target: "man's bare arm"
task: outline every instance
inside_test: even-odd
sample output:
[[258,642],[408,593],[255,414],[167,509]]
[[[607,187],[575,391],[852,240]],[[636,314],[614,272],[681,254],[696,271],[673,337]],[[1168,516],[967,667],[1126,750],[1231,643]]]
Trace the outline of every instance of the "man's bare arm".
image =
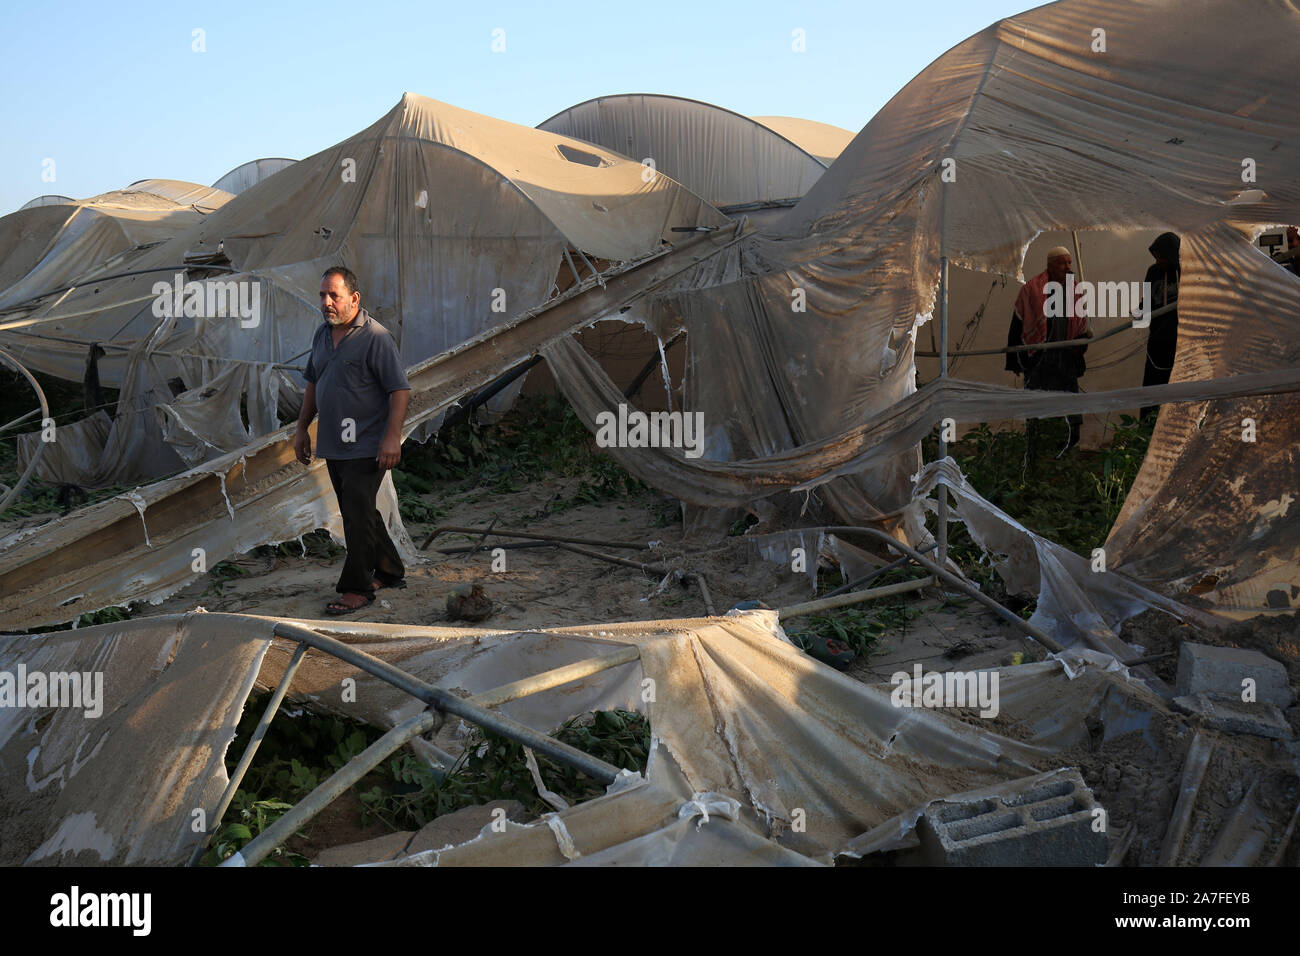
[[305,465],[310,464],[312,453],[311,440],[308,431],[308,427],[317,414],[315,383],[308,383],[306,388],[299,418],[293,441],[296,459]]
[[377,458],[380,469],[385,470],[393,468],[401,461],[401,431],[405,418],[411,393],[409,389],[402,389],[390,393],[390,412],[385,435],[381,442]]

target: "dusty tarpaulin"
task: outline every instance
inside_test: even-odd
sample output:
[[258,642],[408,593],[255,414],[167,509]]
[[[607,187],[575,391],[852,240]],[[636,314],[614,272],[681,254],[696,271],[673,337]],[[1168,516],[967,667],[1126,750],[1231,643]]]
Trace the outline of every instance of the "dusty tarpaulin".
[[[754,612],[729,618],[600,625],[516,634],[386,625],[346,626],[306,621],[439,686],[477,693],[521,676],[627,644],[639,647],[640,659],[566,687],[502,706],[502,712],[548,733],[573,714],[592,708],[627,707],[648,714],[658,753],[634,815],[598,800],[558,814],[579,853],[588,855],[674,825],[695,793],[715,793],[740,803],[734,815],[753,851],[773,838],[780,848],[823,861],[854,837],[922,801],[964,788],[1026,775],[1051,759],[1040,748],[992,734],[939,713],[895,707],[887,691],[869,688],[817,663],[783,639],[774,612]],[[242,697],[230,696],[220,708],[196,685],[223,667],[226,683],[247,692],[249,653],[265,647],[274,619],[198,613],[121,622],[59,636],[74,653],[59,661],[64,668],[105,670],[105,698],[138,733],[159,734],[157,723],[175,716],[174,731],[191,735],[195,745],[148,749],[134,756],[118,755],[120,774],[94,787],[64,786],[58,801],[39,802],[21,824],[30,844],[67,834],[49,860],[96,862],[94,846],[109,840],[120,851],[135,832],[173,833],[169,862],[182,862],[195,838],[188,824],[196,804],[211,811],[220,783],[214,783],[198,804],[180,769],[219,753],[241,710]],[[294,684],[317,705],[388,726],[425,708],[423,703],[310,650]],[[91,725],[77,713],[61,714],[44,745],[72,750]],[[11,670],[21,658],[49,667],[32,655],[33,638],[16,638],[5,644],[0,666]],[[68,820],[95,813],[101,843],[77,842]],[[177,645],[177,659],[154,681],[139,660]],[[277,682],[287,655],[282,651],[267,655],[258,683]],[[132,818],[121,789],[128,776],[131,789],[154,788]],[[30,742],[20,733],[0,753],[24,765]],[[2,785],[26,793],[26,773],[6,771]],[[168,701],[205,715],[201,721],[167,712]],[[522,862],[505,841],[493,862]],[[344,677],[357,679],[354,706],[341,692]],[[40,715],[27,712],[19,722],[29,737]],[[99,767],[90,762],[69,780],[78,785]],[[559,853],[552,828],[542,824],[552,855]],[[807,816],[806,832],[792,827],[798,808]],[[202,653],[203,668],[186,664],[190,653]],[[130,684],[121,668],[131,664]]]
[[[665,175],[644,179],[641,165],[598,147],[407,94],[394,108],[366,129],[249,187],[204,221],[132,262],[132,271],[155,270],[75,290],[48,308],[35,302],[8,336],[41,346],[29,352],[31,368],[80,380],[86,347],[92,339],[135,346],[135,352],[101,363],[101,381],[122,388],[121,414],[95,468],[78,481],[87,487],[146,480],[231,451],[277,427],[276,404],[298,405],[302,380],[282,365],[301,365],[317,325],[319,276],[329,265],[346,264],[359,276],[364,305],[395,337],[408,367],[445,352],[552,300],[566,285],[591,276],[594,258],[607,266],[648,256],[682,237],[674,228],[726,226],[729,219]],[[223,289],[238,290],[240,313],[185,309],[185,315],[160,314],[157,283],[176,285],[175,274],[200,284],[210,302]],[[185,394],[174,400],[168,382],[179,378]],[[238,423],[241,400],[250,410],[249,421]]]
[[[341,622],[297,621],[387,661],[439,687],[474,694],[543,670],[635,644],[640,658],[558,689],[504,704],[502,712],[544,733],[585,710],[623,707],[647,714],[652,731],[651,759],[644,778],[625,774],[601,797],[473,841],[410,858],[410,864],[719,863],[809,864],[900,845],[928,801],[1058,768],[1062,752],[1087,739],[1086,715],[1101,717],[1107,739],[1142,727],[1143,714],[1164,708],[1160,698],[1108,658],[1086,652],[999,672],[999,714],[967,722],[940,710],[898,706],[892,685],[866,686],[816,662],[785,641],[774,612],[756,611],[709,619],[586,625],[518,633]],[[259,659],[258,686],[274,686],[282,674],[293,645],[271,637],[274,618],[196,613],[134,620],[43,638],[9,638],[0,643],[0,670],[28,665],[104,670],[106,717],[172,745],[126,750],[105,779],[113,734],[90,760],[70,757],[100,729],[77,712],[59,713],[45,726],[40,713],[18,711],[0,748],[0,759],[19,767],[0,776],[2,805],[24,800],[25,813],[0,825],[21,827],[23,842],[0,841],[6,864],[48,842],[47,862],[124,862],[128,844],[137,859],[146,859],[137,834],[167,834],[171,840],[149,844],[152,862],[182,863],[197,838],[190,825],[195,807],[213,808],[224,773],[202,791],[192,771],[197,755],[211,761],[228,745]],[[308,651],[289,694],[313,707],[390,727],[420,711],[424,704],[320,652]],[[26,765],[34,735],[38,735],[46,786],[60,788],[57,800],[31,801]],[[436,743],[457,753],[466,742],[459,720],[449,720]],[[48,644],[65,649],[57,660],[38,651]],[[355,693],[343,694],[346,679],[355,679]],[[168,731],[191,741],[179,747]],[[1080,716],[1063,724],[1061,711]]]
[[805,149],[799,141],[760,121],[708,103],[674,96],[646,94],[622,94],[595,98],[568,108],[538,124],[538,128],[602,146],[646,165],[677,181],[719,207],[787,201],[804,196],[825,171],[828,164]]
[[[905,87],[861,132],[802,201],[774,225],[663,294],[661,304],[687,331],[686,408],[706,417],[706,460],[759,460],[828,439],[892,410],[915,391],[915,333],[935,313],[942,257],[967,268],[1019,276],[1025,247],[1043,230],[1171,229],[1184,235],[1180,354],[1174,382],[1296,366],[1300,310],[1295,281],[1250,246],[1257,227],[1300,219],[1300,102],[1263,93],[1288,66],[1300,37],[1300,14],[1288,3],[1261,3],[1249,18],[1224,0],[1163,1],[1067,0],[1002,21],[952,49]],[[1164,590],[1183,589],[1188,575],[1212,572],[1210,597],[1221,607],[1248,613],[1300,598],[1278,583],[1300,586],[1300,544],[1283,489],[1258,487],[1246,508],[1232,487],[1246,471],[1220,471],[1214,462],[1256,460],[1261,479],[1293,463],[1293,397],[1214,403],[1211,434],[1186,437],[1201,416],[1184,411],[1161,425],[1121,526],[1142,502],[1162,513],[1158,525],[1136,525],[1114,540],[1121,563],[1142,556],[1141,577]],[[816,496],[844,521],[875,519],[906,505],[918,460],[914,447],[874,461],[871,469],[819,488]],[[1242,533],[1223,560],[1205,560],[1223,547],[1209,526],[1231,527],[1271,502],[1270,519]],[[1256,410],[1273,434],[1245,449],[1229,429]],[[1200,529],[1195,539],[1170,549],[1175,525]],[[1095,28],[1106,29],[1106,53],[1092,51]],[[1157,400],[1148,393],[1125,407]],[[1186,26],[1168,31],[1171,16]]]
[[234,168],[218,179],[213,185],[234,195],[242,192],[288,166],[293,165],[297,160],[278,157],[268,157],[249,161]]
[[[93,276],[129,271],[142,251],[186,231],[233,196],[220,189],[170,180],[144,180],[131,186],[86,199],[25,208],[0,219],[0,326],[10,323],[19,314],[18,307],[37,297],[47,305],[71,285]],[[43,342],[5,335],[7,344],[36,368],[46,369],[47,356]],[[113,338],[110,331],[101,330],[101,341]]]
[[848,130],[829,124],[797,117],[783,116],[754,116],[753,119],[789,140],[828,166],[839,156],[856,135]]
[[[1146,458],[1106,544],[1114,565],[1144,579],[1165,582],[1170,591],[1196,593],[1226,613],[1245,618],[1265,610],[1288,611],[1300,607],[1300,513],[1294,481],[1300,472],[1300,399],[1293,392],[1163,407]],[[1300,280],[1254,251],[1211,234],[1184,237],[1184,262],[1205,264],[1191,277],[1185,265],[1179,301],[1179,352],[1172,381],[1183,382],[1204,376],[1300,368]]]
[[[39,673],[51,689],[59,682],[76,706],[55,706],[52,698],[36,702],[34,696],[0,708],[0,856],[4,864],[163,865],[184,862],[197,837],[192,828],[195,809],[213,810],[227,782],[223,758],[269,642],[268,634],[191,627],[184,615],[147,622],[33,636],[0,636],[0,674],[27,677],[22,690],[37,693],[32,676]],[[85,700],[52,674],[85,676]]]

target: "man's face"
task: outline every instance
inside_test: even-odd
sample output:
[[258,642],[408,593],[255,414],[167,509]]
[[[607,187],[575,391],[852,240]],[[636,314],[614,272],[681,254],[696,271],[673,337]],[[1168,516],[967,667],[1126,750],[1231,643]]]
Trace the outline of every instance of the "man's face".
[[1050,282],[1064,283],[1068,273],[1072,272],[1072,258],[1068,255],[1048,259],[1047,271]]
[[347,325],[353,320],[359,310],[360,296],[359,292],[348,293],[346,286],[342,277],[336,274],[330,274],[323,278],[320,290],[321,312],[326,322],[335,327]]

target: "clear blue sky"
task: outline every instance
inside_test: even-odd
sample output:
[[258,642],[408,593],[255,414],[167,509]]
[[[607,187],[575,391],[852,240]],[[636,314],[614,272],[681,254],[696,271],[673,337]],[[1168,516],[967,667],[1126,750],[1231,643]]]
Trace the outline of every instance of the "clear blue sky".
[[[24,3],[4,0],[0,15],[0,80],[5,126],[0,161],[0,215],[45,192],[84,198],[152,176],[209,184],[243,161],[265,156],[306,157],[360,130],[382,116],[407,90],[531,127],[569,106],[604,93],[651,92],[688,96],[750,115],[792,115],[859,130],[897,90],[941,53],[996,20],[1037,4],[1032,0],[965,0],[825,2],[621,2],[566,4],[368,0],[263,3],[103,2]],[[792,34],[803,29],[807,51],[792,52]],[[43,160],[54,159],[54,183],[42,182]],[[492,52],[493,30],[504,30],[505,52]],[[194,30],[201,28],[206,51],[194,52]]]

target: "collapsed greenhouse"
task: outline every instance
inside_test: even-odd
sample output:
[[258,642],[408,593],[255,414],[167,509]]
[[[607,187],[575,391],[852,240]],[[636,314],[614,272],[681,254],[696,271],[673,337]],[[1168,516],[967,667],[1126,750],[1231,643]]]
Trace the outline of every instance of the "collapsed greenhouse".
[[[1300,516],[1293,491],[1300,435],[1300,280],[1258,250],[1259,233],[1300,218],[1300,104],[1269,91],[1300,40],[1300,17],[1288,4],[1262,4],[1248,21],[1224,0],[1195,0],[1180,32],[1152,29],[1170,15],[1160,0],[1068,0],[997,23],[951,50],[905,86],[847,145],[826,130],[662,96],[614,96],[579,104],[530,129],[409,93],[370,127],[304,160],[255,160],[210,187],[153,179],[86,201],[52,201],[0,218],[0,358],[19,369],[120,390],[115,409],[18,439],[22,480],[134,489],[0,538],[0,673],[103,674],[102,715],[71,708],[0,708],[0,851],[6,864],[184,864],[196,858],[238,784],[225,759],[255,688],[292,701],[389,731],[230,861],[255,863],[347,785],[403,746],[445,770],[465,744],[465,723],[491,728],[600,781],[604,795],[442,846],[400,857],[400,864],[826,864],[922,858],[927,862],[1122,862],[1140,839],[1142,861],[1249,864],[1289,859],[1300,801],[1296,762]],[[663,381],[663,406],[703,416],[703,456],[663,447],[605,448],[630,475],[679,502],[684,536],[717,537],[742,514],[758,519],[747,560],[814,588],[819,555],[860,572],[902,559],[925,572],[909,586],[963,595],[1044,656],[1034,663],[988,668],[1000,698],[991,719],[900,703],[896,687],[846,676],[804,654],[786,635],[791,607],[713,607],[708,584],[720,568],[691,559],[632,562],[642,575],[687,582],[698,616],[653,620],[612,617],[472,629],[391,621],[326,622],[295,613],[214,613],[174,601],[216,562],[325,529],[344,540],[324,463],[298,464],[287,419],[302,403],[304,355],[321,318],[314,299],[322,271],[342,262],[362,277],[366,308],[396,338],[412,389],[403,438],[429,442],[465,406],[502,414],[541,369],[593,435],[600,415],[630,403],[627,371],[593,353],[599,327],[627,326]],[[954,331],[991,283],[1023,282],[1063,240],[1096,275],[1164,230],[1182,236],[1178,355],[1168,384],[1143,388],[1131,316],[1096,317],[1094,331],[1116,349],[1083,393],[1028,391],[966,353],[1001,349],[1003,326]],[[1031,530],[984,497],[946,452],[925,462],[920,442],[941,426],[1126,411],[1161,405],[1147,455],[1108,535],[1089,559]],[[1202,643],[1259,647],[1241,635],[1267,634],[1276,656],[1215,663],[1260,685],[1262,717],[1213,696],[1158,677],[1124,623],[1153,610],[1182,630],[1192,671]],[[1105,746],[1128,747],[1125,767],[1160,765],[1158,787],[1192,792],[1161,819],[1098,831],[1089,770]],[[644,714],[652,730],[644,773],[621,770],[548,737],[573,714],[616,709]],[[1033,594],[1037,607],[1026,621],[969,583],[948,558],[948,523],[964,525],[1012,593]],[[428,561],[405,527],[390,475],[380,507],[408,567]],[[189,287],[247,293],[242,311],[186,307]],[[126,603],[159,609],[128,620],[36,633]],[[1196,799],[1245,766],[1267,783],[1223,800]],[[1107,791],[1142,800],[1131,775]],[[395,862],[391,854],[360,850],[353,862]],[[813,572],[789,573],[800,548]]]

